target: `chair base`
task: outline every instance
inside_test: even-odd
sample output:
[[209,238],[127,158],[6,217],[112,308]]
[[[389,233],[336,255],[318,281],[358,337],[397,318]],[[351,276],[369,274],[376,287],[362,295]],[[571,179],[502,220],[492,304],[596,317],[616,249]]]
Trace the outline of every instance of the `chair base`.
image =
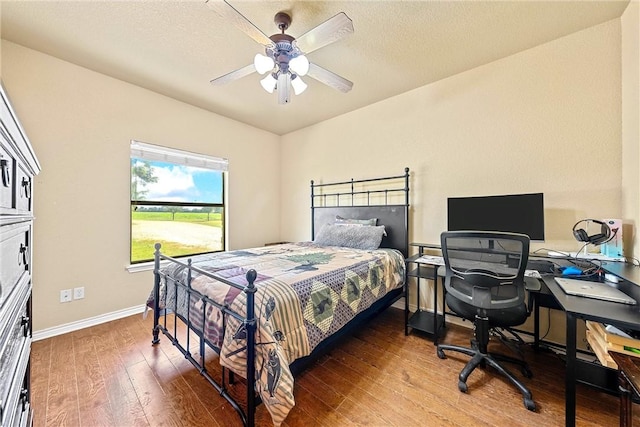
[[509,379],[512,384],[516,386],[523,396],[524,406],[531,411],[535,411],[536,407],[531,394],[527,387],[523,384],[507,369],[498,363],[498,360],[506,362],[518,364],[521,368],[523,373],[527,378],[531,378],[532,374],[527,365],[524,361],[500,354],[496,354],[482,351],[476,348],[470,348],[445,344],[439,344],[437,347],[437,354],[440,359],[445,359],[446,357],[444,350],[455,351],[471,356],[471,360],[467,363],[459,375],[458,389],[462,392],[467,392],[468,388],[466,382],[468,378],[474,369],[481,365],[483,366],[487,364],[495,369],[504,376]]

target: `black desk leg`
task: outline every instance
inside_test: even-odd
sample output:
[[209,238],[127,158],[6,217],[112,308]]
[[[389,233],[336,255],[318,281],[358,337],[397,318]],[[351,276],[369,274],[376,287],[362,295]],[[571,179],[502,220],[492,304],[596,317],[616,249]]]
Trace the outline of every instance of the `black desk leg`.
[[404,283],[405,290],[404,294],[405,300],[405,310],[404,317],[405,323],[404,321],[405,329],[405,336],[408,336],[408,329],[409,307],[409,280],[407,275],[405,278],[405,285]]
[[566,356],[565,393],[565,425],[568,427],[575,427],[576,417],[576,357],[577,323],[576,316],[572,313],[566,312]]
[[534,350],[537,351],[539,350],[540,333],[539,316],[540,312],[539,305],[537,298],[538,297],[530,293],[528,297],[533,298],[534,316]]
[[620,396],[620,424],[619,422],[620,427],[632,427],[633,420],[632,411],[632,391],[629,383],[622,370],[618,370],[618,380]]
[[434,333],[434,345],[438,345],[439,332],[438,315],[438,306],[437,308],[438,300],[438,285],[437,281],[438,277],[437,272],[438,267],[434,265],[433,268],[433,277],[432,277],[434,289],[433,317]]

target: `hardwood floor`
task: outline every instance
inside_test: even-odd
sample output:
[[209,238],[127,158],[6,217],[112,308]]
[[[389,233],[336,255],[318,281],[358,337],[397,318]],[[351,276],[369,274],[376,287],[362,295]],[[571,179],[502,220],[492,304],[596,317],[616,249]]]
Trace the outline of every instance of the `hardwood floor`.
[[[527,355],[534,377],[524,382],[530,387],[537,406],[536,413],[525,410],[520,393],[491,369],[475,371],[468,380],[469,391],[465,394],[457,390],[457,376],[468,357],[451,353],[447,360],[438,360],[432,341],[415,333],[405,338],[402,311],[391,308],[372,321],[370,327],[348,338],[297,378],[295,388],[296,405],[283,424],[287,426],[346,426],[361,425],[386,426],[559,426],[564,424],[564,366],[559,357],[549,352],[534,353],[527,348]],[[35,426],[235,426],[242,424],[234,411],[165,337],[158,346],[151,346],[152,318],[130,317],[33,343],[32,354],[32,399]],[[579,384],[578,389],[577,426],[613,426],[618,424],[618,398]],[[468,345],[470,330],[450,325],[444,342]],[[272,426],[271,419],[261,404],[257,413],[257,426]],[[230,387],[230,394],[241,396],[245,385],[237,383]],[[218,372],[216,356],[212,353],[206,368]],[[633,420],[640,425],[639,410]]]

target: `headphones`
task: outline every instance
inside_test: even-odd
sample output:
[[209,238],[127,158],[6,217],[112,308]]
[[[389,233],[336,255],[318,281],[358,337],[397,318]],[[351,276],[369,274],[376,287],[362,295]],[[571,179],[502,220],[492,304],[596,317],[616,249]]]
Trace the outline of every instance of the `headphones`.
[[[584,219],[577,222],[573,227],[573,234],[577,241],[584,242],[588,244],[599,245],[605,243],[609,241],[615,237],[617,230],[612,235],[612,231],[608,224],[602,221],[594,219]],[[582,228],[575,229],[581,222],[592,222],[600,225],[600,233],[592,235],[588,235],[588,233]]]

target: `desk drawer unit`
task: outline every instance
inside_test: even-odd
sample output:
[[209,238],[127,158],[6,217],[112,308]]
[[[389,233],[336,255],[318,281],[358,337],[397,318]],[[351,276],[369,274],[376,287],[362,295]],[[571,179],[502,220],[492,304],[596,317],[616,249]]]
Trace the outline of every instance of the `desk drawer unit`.
[[32,225],[34,219],[32,209],[34,176],[40,171],[40,166],[28,140],[9,103],[3,86],[0,83],[0,427],[32,426],[33,422],[33,413],[30,403],[30,362],[32,327],[32,310],[31,305],[32,283]]

